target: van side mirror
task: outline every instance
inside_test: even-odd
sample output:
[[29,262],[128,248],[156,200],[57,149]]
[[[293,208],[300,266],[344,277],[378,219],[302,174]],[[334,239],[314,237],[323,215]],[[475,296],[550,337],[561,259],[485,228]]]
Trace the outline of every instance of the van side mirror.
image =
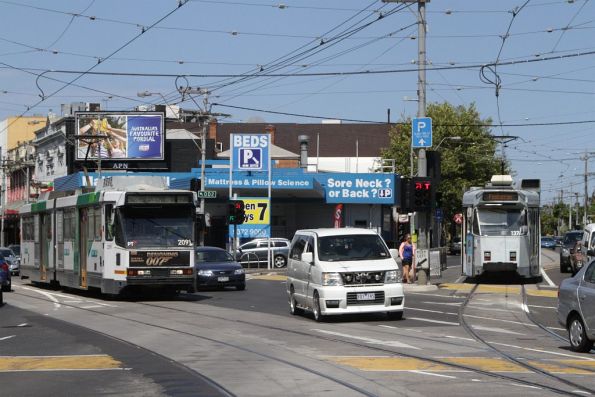
[[305,252],[301,254],[301,261],[311,264],[313,264],[313,253],[311,252]]

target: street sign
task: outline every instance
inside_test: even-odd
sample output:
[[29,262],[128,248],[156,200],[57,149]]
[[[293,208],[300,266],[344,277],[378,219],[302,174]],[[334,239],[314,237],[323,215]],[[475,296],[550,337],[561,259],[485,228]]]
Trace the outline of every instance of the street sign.
[[412,118],[412,148],[417,148],[432,147],[432,119],[429,117],[425,117],[421,118]]
[[217,196],[217,192],[215,191],[198,191],[197,194],[198,194],[198,198],[216,198]]
[[435,211],[435,218],[439,221],[443,219],[443,213],[441,208],[436,208]]
[[230,144],[232,155],[233,171],[268,171],[268,167],[270,150],[270,134],[230,134]]

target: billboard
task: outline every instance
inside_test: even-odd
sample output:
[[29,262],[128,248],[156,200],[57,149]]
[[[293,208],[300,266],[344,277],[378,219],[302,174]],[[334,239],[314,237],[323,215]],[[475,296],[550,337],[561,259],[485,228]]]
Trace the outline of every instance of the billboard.
[[98,158],[116,161],[139,160],[164,160],[164,148],[165,138],[164,117],[163,113],[155,112],[75,112],[76,151],[75,149],[75,160],[97,160]]

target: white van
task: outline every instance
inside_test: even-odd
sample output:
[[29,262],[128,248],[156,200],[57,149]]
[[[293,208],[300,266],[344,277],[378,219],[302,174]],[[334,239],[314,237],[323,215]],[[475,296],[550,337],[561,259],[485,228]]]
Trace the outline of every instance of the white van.
[[575,274],[584,266],[590,263],[595,257],[595,223],[591,223],[586,225],[584,229],[582,239],[578,242],[576,244],[574,251],[574,258],[571,259],[571,265],[573,274]]
[[389,250],[383,239],[373,230],[354,228],[330,228],[320,229],[299,230],[295,234],[290,248],[287,269],[287,290],[291,314],[301,313],[304,309],[313,311],[315,321],[321,321],[324,316],[357,313],[386,312],[391,319],[402,319],[404,305],[404,294],[399,267],[395,259],[398,255],[397,250]]

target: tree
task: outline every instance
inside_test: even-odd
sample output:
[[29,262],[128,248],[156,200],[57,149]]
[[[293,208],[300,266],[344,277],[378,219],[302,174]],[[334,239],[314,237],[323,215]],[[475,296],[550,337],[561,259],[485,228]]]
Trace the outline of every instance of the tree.
[[[441,194],[441,204],[446,228],[453,225],[452,216],[462,210],[462,194],[472,186],[483,186],[490,180],[492,175],[501,174],[502,159],[496,154],[497,144],[490,132],[491,118],[482,119],[476,109],[474,104],[467,106],[454,106],[446,102],[427,105],[427,117],[432,117],[433,129],[433,142],[437,145],[446,137],[461,136],[461,141],[453,141],[445,140],[439,148],[442,157],[441,166],[442,181],[437,191]],[[390,146],[384,150],[382,154],[383,158],[394,159],[396,164],[397,173],[403,176],[410,176],[411,118],[394,126],[390,132]],[[504,161],[504,169],[507,173],[510,165]],[[414,163],[414,175],[417,162],[415,158]]]

